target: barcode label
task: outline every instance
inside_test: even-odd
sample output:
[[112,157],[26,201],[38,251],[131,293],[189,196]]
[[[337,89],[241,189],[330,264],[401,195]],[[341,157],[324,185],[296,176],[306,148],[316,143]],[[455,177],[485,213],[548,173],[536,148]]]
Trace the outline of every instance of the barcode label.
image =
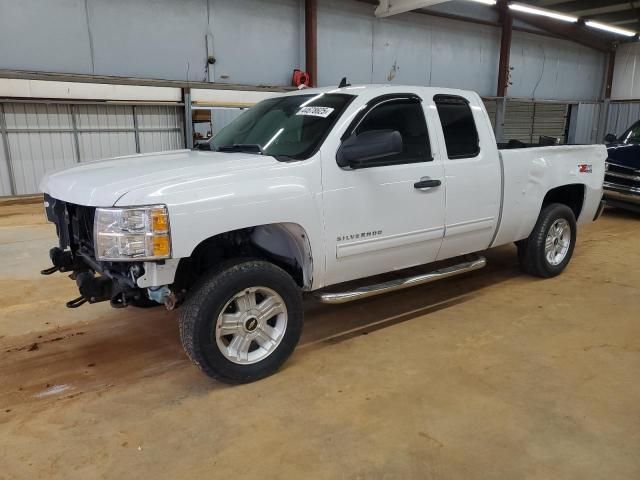
[[334,108],[317,106],[308,106],[300,108],[296,115],[314,116],[318,117],[327,118],[334,110]]

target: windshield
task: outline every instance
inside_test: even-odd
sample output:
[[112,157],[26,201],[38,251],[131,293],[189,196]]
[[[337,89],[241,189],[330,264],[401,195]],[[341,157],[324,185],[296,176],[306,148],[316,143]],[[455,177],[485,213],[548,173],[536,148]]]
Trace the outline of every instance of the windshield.
[[340,94],[310,94],[278,97],[262,101],[246,111],[224,128],[211,140],[210,149],[216,151],[239,151],[295,159],[305,159],[310,157],[316,150],[327,135],[343,111],[354,97],[350,95]]
[[620,142],[625,143],[640,143],[640,122],[637,122],[628,129],[619,139]]

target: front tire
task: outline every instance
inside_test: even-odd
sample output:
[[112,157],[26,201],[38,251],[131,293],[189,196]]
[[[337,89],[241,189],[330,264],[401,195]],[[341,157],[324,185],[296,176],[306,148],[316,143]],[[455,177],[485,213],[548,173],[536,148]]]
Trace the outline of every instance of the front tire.
[[519,260],[521,267],[526,273],[543,278],[549,278],[559,275],[567,266],[572,256],[576,240],[576,221],[574,213],[567,205],[555,203],[544,207],[532,232],[528,238],[517,243]]
[[233,263],[206,275],[194,286],[180,312],[180,335],[183,346],[188,356],[206,375],[226,383],[247,383],[266,377],[276,372],[292,353],[299,340],[303,323],[303,308],[301,292],[291,276],[279,267],[264,261],[252,260]]

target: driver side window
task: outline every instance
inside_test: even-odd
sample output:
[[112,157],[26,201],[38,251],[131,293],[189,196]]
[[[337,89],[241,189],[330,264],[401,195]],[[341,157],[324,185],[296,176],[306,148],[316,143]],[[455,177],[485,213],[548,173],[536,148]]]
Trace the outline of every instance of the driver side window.
[[402,152],[385,158],[385,165],[423,162],[432,161],[428,132],[423,110],[419,100],[412,98],[401,98],[382,101],[371,108],[357,125],[354,132],[355,135],[360,135],[365,132],[384,130],[394,130],[399,132],[402,138]]

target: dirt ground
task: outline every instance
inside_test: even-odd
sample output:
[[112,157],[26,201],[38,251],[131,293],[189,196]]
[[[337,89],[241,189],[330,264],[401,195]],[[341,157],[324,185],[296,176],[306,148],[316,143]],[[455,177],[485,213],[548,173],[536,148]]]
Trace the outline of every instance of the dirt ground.
[[176,478],[407,479],[640,479],[640,216],[609,210],[599,222],[581,230],[573,262],[561,277],[542,281],[520,274],[512,246],[488,252],[488,268],[447,281],[341,306],[325,306],[309,301],[302,343],[280,373],[254,384],[230,387],[209,380],[187,361],[179,343],[175,311],[130,309],[116,310],[102,304],[67,310],[63,304],[77,295],[74,283],[61,274],[43,277],[37,272],[48,265],[47,250],[55,243],[53,227],[45,224],[40,205],[0,207],[0,446],[0,479]]

